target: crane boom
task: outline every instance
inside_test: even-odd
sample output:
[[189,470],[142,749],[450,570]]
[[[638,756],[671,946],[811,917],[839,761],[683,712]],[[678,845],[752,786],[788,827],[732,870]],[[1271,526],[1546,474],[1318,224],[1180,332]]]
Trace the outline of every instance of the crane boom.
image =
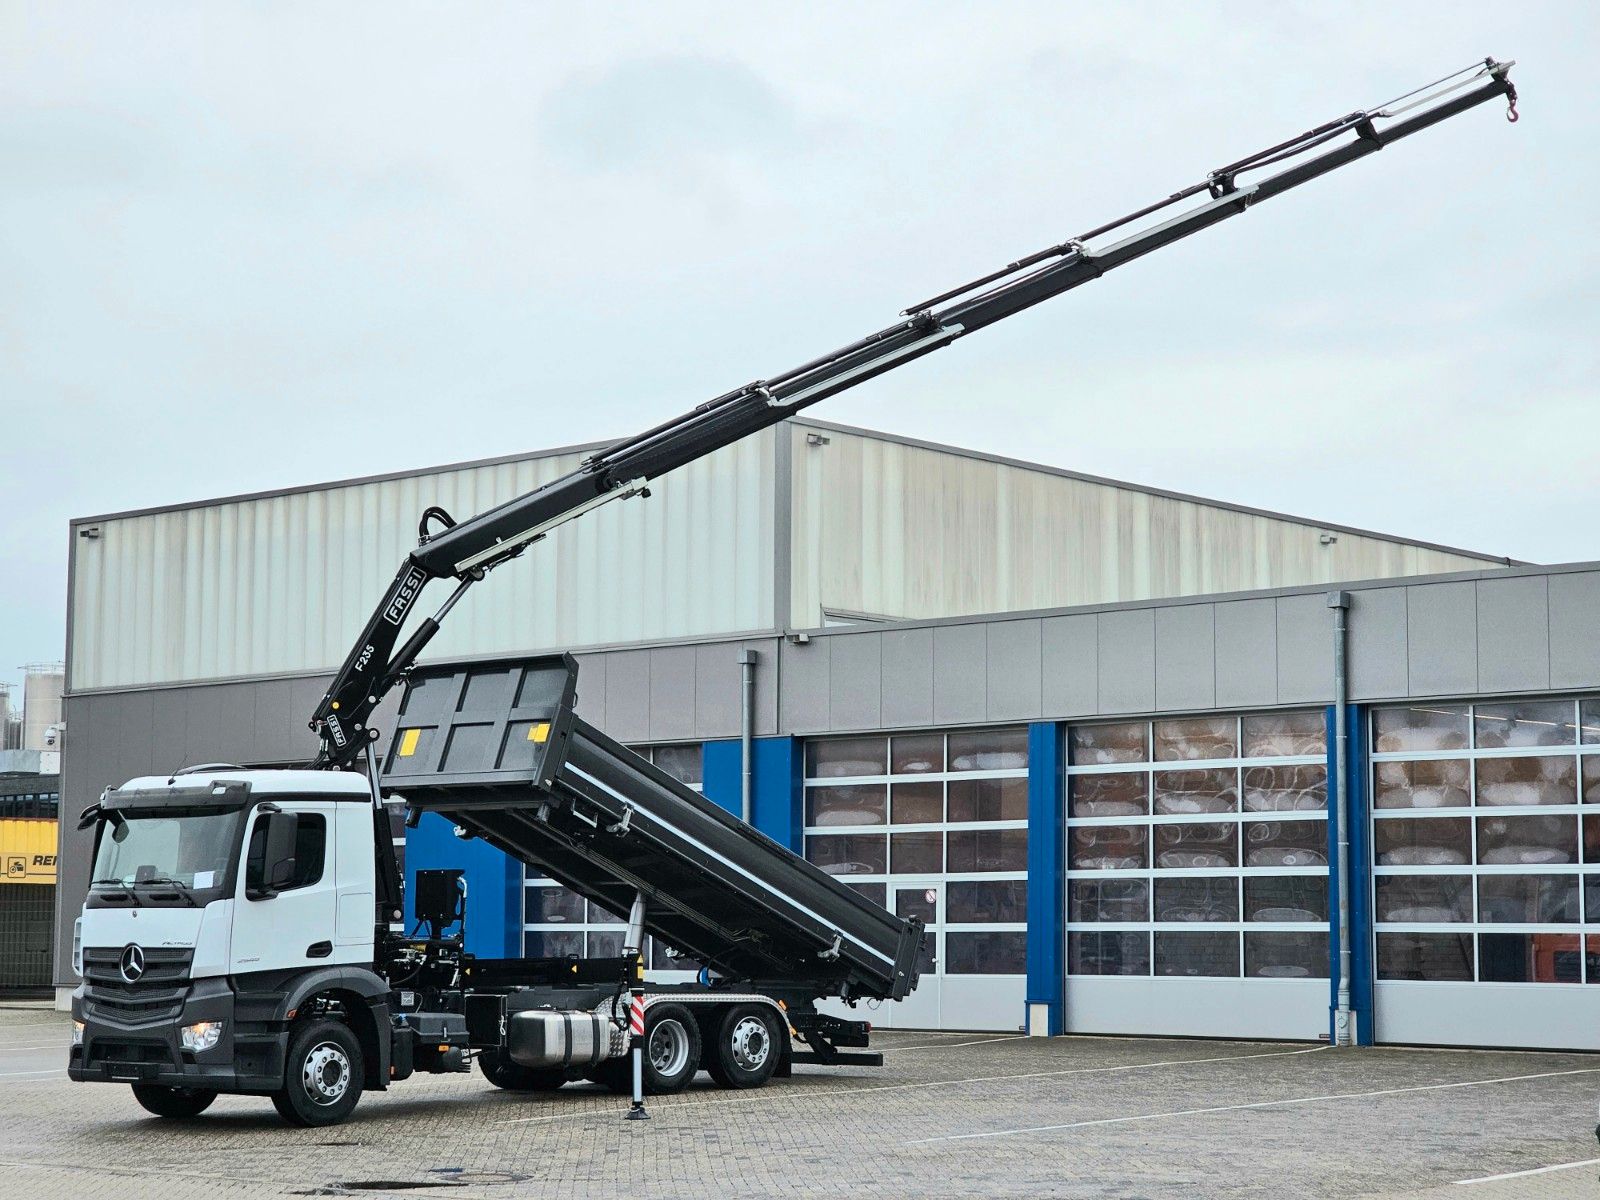
[[[1507,74],[1513,64],[1489,58],[1374,108],[1351,113],[1209,173],[1203,180],[1150,205],[903,310],[901,320],[873,334],[778,375],[734,389],[672,419],[597,452],[569,474],[457,524],[440,508],[427,509],[419,525],[419,539],[364,628],[309,722],[322,744],[315,766],[345,768],[355,763],[380,733],[369,724],[372,712],[409,669],[468,587],[563,524],[613,500],[648,495],[648,481],[763,429],[803,409],[1086,282],[1486,101],[1506,96],[1509,120],[1516,120],[1516,91]],[[458,584],[438,612],[422,621],[404,644],[395,649],[406,618],[429,581],[452,578]]]

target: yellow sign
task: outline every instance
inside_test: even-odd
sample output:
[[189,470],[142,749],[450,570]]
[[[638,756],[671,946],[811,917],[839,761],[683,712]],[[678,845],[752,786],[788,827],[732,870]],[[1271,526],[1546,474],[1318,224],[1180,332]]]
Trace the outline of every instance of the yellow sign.
[[0,819],[0,884],[22,884],[51,885],[57,882],[57,821],[44,819]]
[[420,739],[420,729],[408,729],[403,732],[398,753],[398,757],[408,757],[414,755]]
[[550,729],[549,722],[539,722],[531,725],[526,736],[528,741],[541,744],[547,741]]

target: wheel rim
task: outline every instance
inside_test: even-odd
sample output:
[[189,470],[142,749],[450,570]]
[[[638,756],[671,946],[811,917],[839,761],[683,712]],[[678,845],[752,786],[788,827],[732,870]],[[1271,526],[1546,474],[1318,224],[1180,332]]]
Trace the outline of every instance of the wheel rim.
[[686,1066],[689,1055],[689,1040],[687,1030],[676,1019],[666,1019],[656,1023],[648,1038],[647,1051],[651,1064],[658,1074],[669,1077],[677,1075]]
[[764,1065],[771,1051],[771,1035],[765,1021],[756,1016],[746,1016],[739,1021],[732,1032],[731,1047],[734,1060],[740,1068],[748,1071],[758,1069]]
[[337,1103],[347,1094],[351,1080],[351,1062],[343,1049],[334,1043],[324,1041],[309,1051],[304,1060],[302,1070],[302,1081],[305,1092],[314,1103],[325,1106]]

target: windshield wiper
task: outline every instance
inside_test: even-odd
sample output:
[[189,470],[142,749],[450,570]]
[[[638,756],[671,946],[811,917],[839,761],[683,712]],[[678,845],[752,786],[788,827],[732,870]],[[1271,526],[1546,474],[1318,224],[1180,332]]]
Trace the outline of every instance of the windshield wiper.
[[198,907],[199,903],[186,885],[172,877],[154,877],[140,882],[149,887],[167,886],[172,888],[177,895],[184,900],[192,907]]

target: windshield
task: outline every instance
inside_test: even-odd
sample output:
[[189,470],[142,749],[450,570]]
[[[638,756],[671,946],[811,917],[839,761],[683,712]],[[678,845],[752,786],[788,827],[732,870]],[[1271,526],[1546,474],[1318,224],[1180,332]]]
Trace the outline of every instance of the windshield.
[[164,884],[170,888],[174,882],[190,892],[221,887],[227,881],[242,817],[241,810],[206,809],[123,811],[121,824],[108,821],[103,827],[91,877],[92,885],[135,887],[147,884]]

